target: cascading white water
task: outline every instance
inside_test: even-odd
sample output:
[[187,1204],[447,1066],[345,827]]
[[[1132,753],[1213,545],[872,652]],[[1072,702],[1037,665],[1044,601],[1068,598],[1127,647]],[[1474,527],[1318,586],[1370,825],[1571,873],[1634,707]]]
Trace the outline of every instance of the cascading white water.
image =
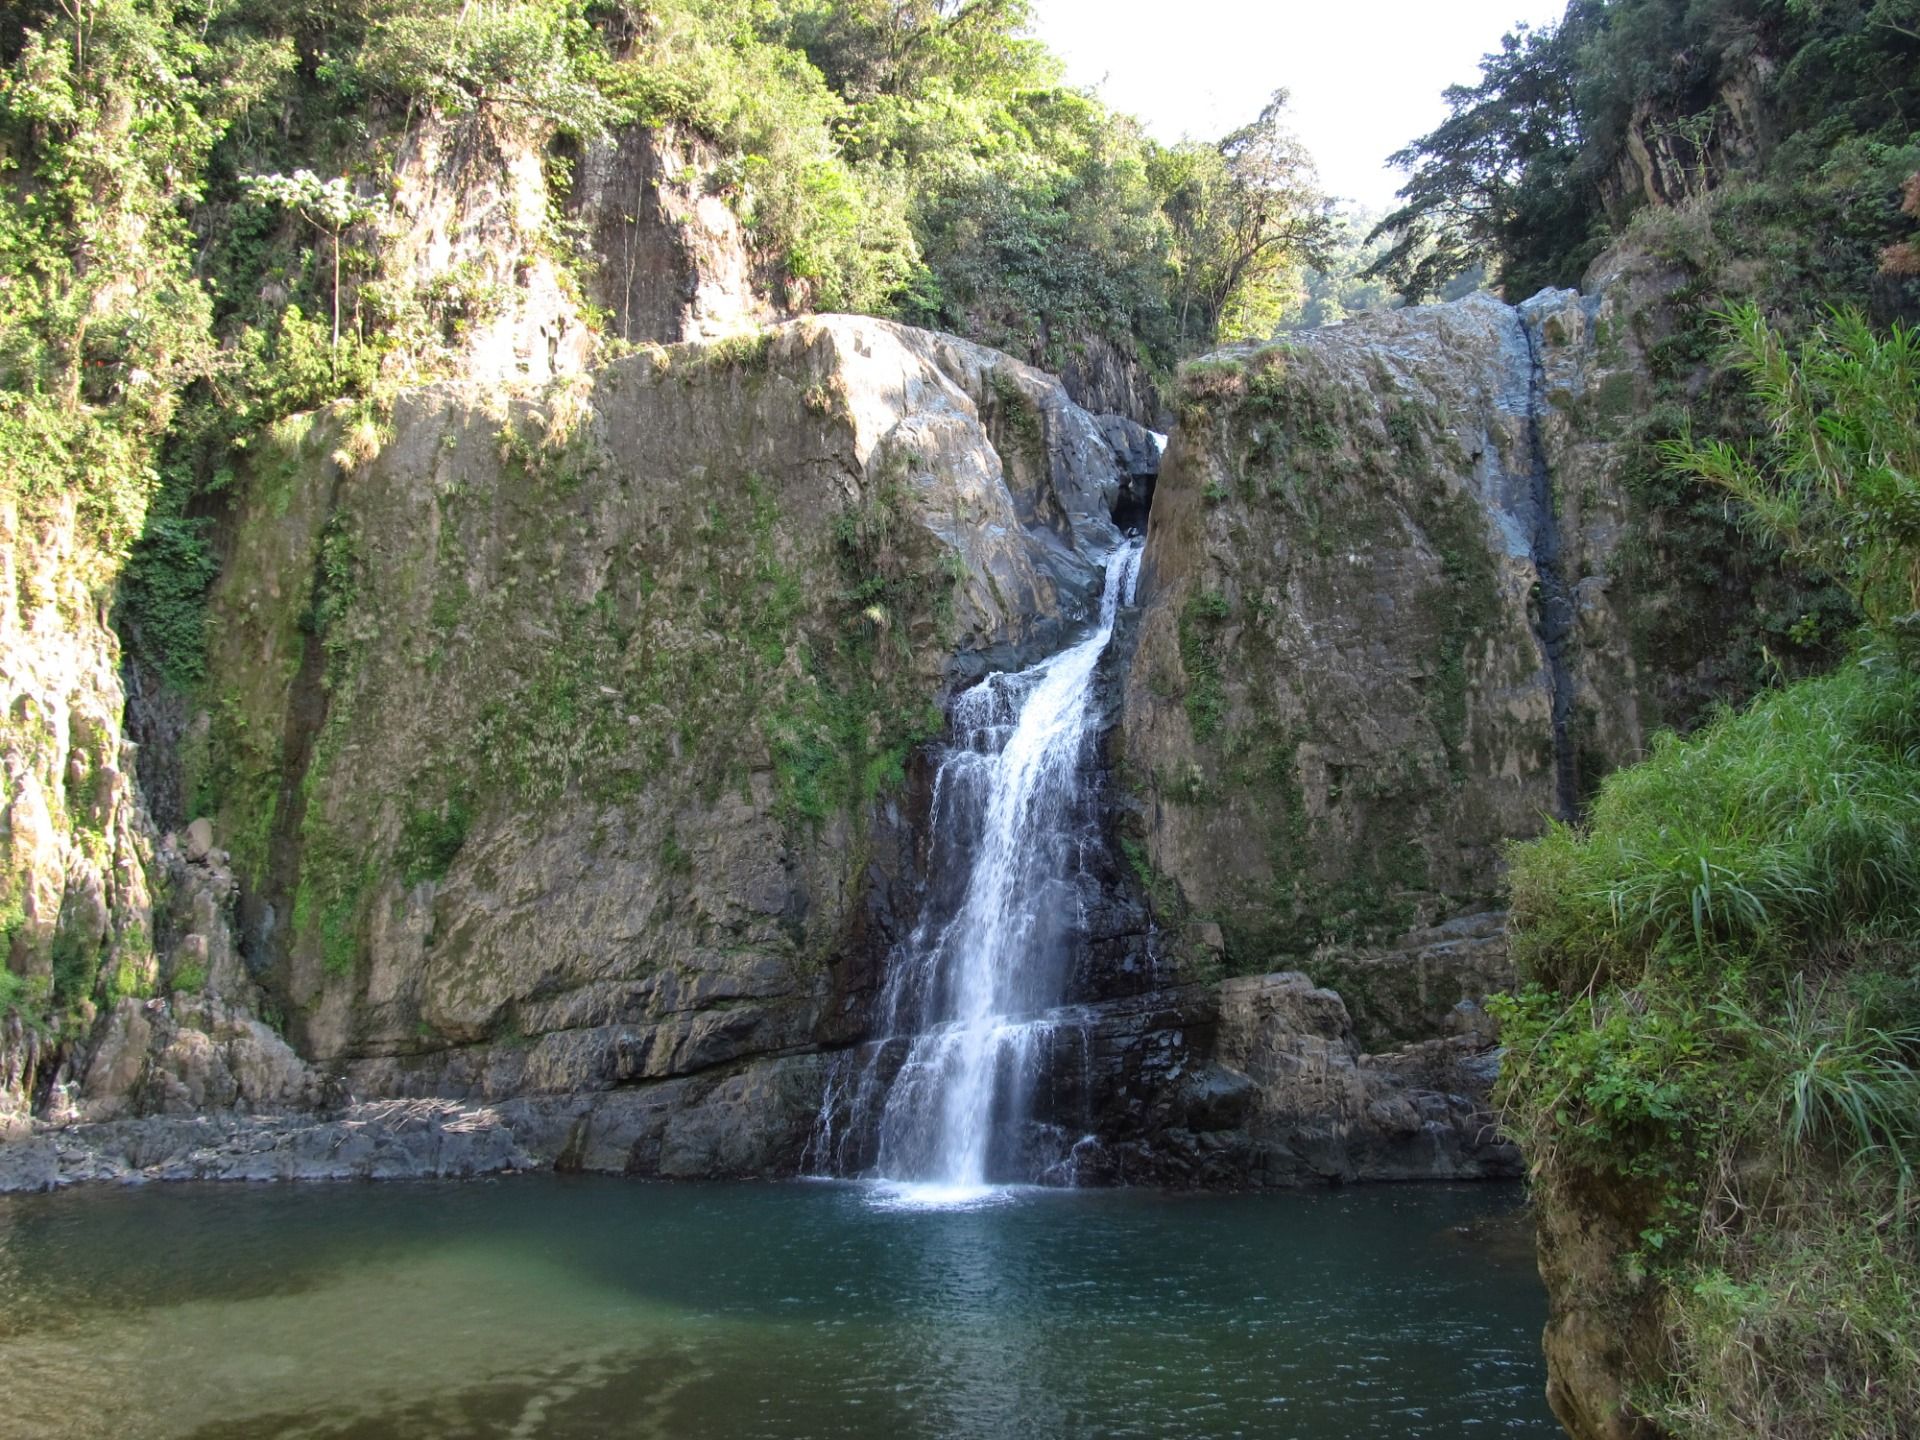
[[1094,718],[1090,703],[1096,666],[1111,639],[1120,607],[1132,602],[1142,546],[1132,539],[1109,560],[1097,625],[1086,638],[1023,672],[990,676],[960,696],[953,710],[954,741],[937,768],[932,810],[937,856],[959,856],[965,884],[956,890],[936,874],[929,903],[910,939],[893,961],[880,1008],[884,1032],[914,1037],[878,1119],[878,1176],[960,1192],[985,1185],[994,1122],[1018,1118],[1021,1085],[1050,1027],[1044,1012],[1061,998],[1065,933],[1077,915],[1076,854],[1087,838],[1082,776]]

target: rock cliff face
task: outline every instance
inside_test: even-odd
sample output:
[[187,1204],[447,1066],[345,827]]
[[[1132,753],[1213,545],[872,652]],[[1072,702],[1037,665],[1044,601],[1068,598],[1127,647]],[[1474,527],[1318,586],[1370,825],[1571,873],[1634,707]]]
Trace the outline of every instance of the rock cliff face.
[[[466,1173],[532,1163],[665,1175],[778,1174],[801,1166],[842,1055],[866,1055],[881,967],[916,908],[928,798],[922,751],[955,684],[1050,653],[1082,618],[1119,526],[1150,523],[1142,610],[1124,621],[1103,689],[1115,725],[1103,791],[1114,837],[1031,1133],[1012,1140],[1083,1180],[1225,1185],[1514,1173],[1485,1104],[1498,1037],[1480,1002],[1510,981],[1493,895],[1501,842],[1577,805],[1583,784],[1638,746],[1637,680],[1606,578],[1622,515],[1609,476],[1614,425],[1637,404],[1636,355],[1612,298],[1552,294],[1515,311],[1483,297],[1202,362],[1189,373],[1167,456],[1136,423],[1079,410],[1058,381],[978,346],[881,322],[828,318],[639,353],[541,381],[448,382],[404,392],[387,414],[343,409],[284,423],[258,446],[226,532],[203,705],[140,759],[148,791],[178,798],[155,837],[127,780],[103,782],[131,869],[96,885],[64,858],[43,868],[138,915],[146,969],[34,1085],[30,1028],[9,1042],[16,1106],[76,1127],[14,1152],[6,1183],[150,1175]],[[641,282],[665,269],[637,260],[625,310],[635,327],[702,325],[697,293]],[[97,617],[77,648],[70,614],[54,652],[95,647],[102,744],[121,744],[112,638]],[[134,920],[100,928],[88,963],[116,965]],[[590,184],[600,225],[631,214]],[[66,888],[22,913],[64,913]]]
[[[773,275],[760,263],[736,214],[712,189],[724,158],[708,140],[677,126],[623,126],[585,145],[543,145],[514,130],[477,125],[464,118],[412,120],[402,132],[369,139],[393,149],[391,192],[350,233],[369,270],[343,286],[343,309],[413,317],[384,362],[386,381],[404,386],[451,374],[479,382],[542,383],[587,369],[638,344],[727,339],[783,318]],[[285,292],[271,289],[261,298],[285,303]]]
[[1104,335],[1090,334],[1072,339],[1063,347],[1066,353],[1059,367],[1060,378],[1072,399],[1091,412],[1124,417],[1141,426],[1162,426],[1165,409],[1159,388],[1139,356]]
[[[1080,1027],[1066,1033],[1041,1122],[1083,1137],[1072,1151],[1073,1177],[1083,1183],[1146,1183],[1177,1186],[1272,1187],[1331,1181],[1508,1178],[1521,1174],[1520,1156],[1502,1137],[1487,1098],[1498,1068],[1497,1029],[1477,1003],[1487,992],[1470,980],[1431,977],[1424,946],[1375,957],[1383,970],[1426,975],[1453,998],[1444,1020],[1412,1027],[1422,1038],[1403,1044],[1364,1045],[1342,996],[1299,973],[1279,973],[1155,991],[1088,1009]],[[1481,962],[1506,986],[1504,944],[1496,932],[1482,945]]]
[[[5,944],[0,993],[0,1137],[23,1123],[35,1084],[58,1054],[63,1037],[34,1023],[52,1006],[73,1006],[77,1025],[90,1020],[96,981],[112,993],[129,994],[149,988],[157,974],[150,869],[154,843],[134,786],[131,749],[123,738],[119,643],[110,625],[110,574],[103,559],[90,552],[71,497],[30,522],[10,503],[0,510],[0,750],[5,859],[0,868],[0,934]],[[15,1000],[32,1021],[5,1012]]]
[[[1125,474],[1102,430],[1049,377],[966,343],[878,322],[833,319],[796,322],[745,341],[657,349],[538,392],[453,383],[408,393],[379,424],[341,412],[283,425],[248,483],[213,602],[207,710],[186,725],[173,787],[206,816],[166,846],[179,913],[163,983],[205,993],[119,1007],[48,1114],[86,1122],[229,1108],[275,1113],[370,1096],[525,1102],[508,1116],[537,1156],[601,1168],[695,1175],[792,1168],[818,1105],[824,1050],[858,1037],[892,923],[887,888],[914,839],[904,772],[953,676],[1052,650],[1098,580]],[[284,1016],[291,1048],[247,1013],[261,1002]]]
[[570,219],[581,229],[587,251],[598,259],[585,280],[589,298],[608,314],[608,336],[625,344],[723,339],[783,318],[771,296],[774,288],[755,260],[738,219],[726,202],[705,188],[722,160],[709,141],[676,127],[629,127],[588,147],[576,160],[566,203]]
[[1764,51],[1722,56],[1711,106],[1693,111],[1692,123],[1686,123],[1650,100],[1640,100],[1630,117],[1620,149],[1601,185],[1601,197],[1610,219],[1618,227],[1641,205],[1670,206],[1703,196],[1771,147],[1778,137],[1765,95],[1779,67]]
[[1297,341],[1209,358],[1187,371],[1180,420],[1158,485],[1142,582],[1145,604],[1116,753],[1137,797],[1135,858],[1163,921],[1178,925],[1187,963],[1252,974],[1343,941],[1377,939],[1487,905],[1497,890],[1501,845],[1577,808],[1584,787],[1641,746],[1637,679],[1608,572],[1625,509],[1609,473],[1613,434],[1638,403],[1642,380],[1613,299],[1550,291],[1516,310],[1487,297],[1369,317]]

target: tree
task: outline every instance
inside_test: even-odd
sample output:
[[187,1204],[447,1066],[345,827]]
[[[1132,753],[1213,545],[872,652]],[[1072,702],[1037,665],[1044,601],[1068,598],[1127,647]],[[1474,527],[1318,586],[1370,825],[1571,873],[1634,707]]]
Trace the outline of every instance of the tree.
[[837,90],[855,102],[882,96],[922,96],[935,80],[964,91],[996,90],[1012,77],[1049,84],[1057,82],[1058,65],[1039,42],[1024,37],[1031,24],[1031,0],[795,0],[787,6],[786,33]]
[[1366,238],[1379,217],[1361,212],[1336,216],[1327,258],[1302,276],[1303,295],[1299,307],[1288,314],[1284,327],[1291,330],[1308,330],[1338,324],[1355,315],[1394,307],[1400,299],[1384,281],[1365,274],[1384,247]]
[[1265,338],[1279,321],[1302,264],[1325,262],[1335,229],[1330,205],[1321,192],[1310,157],[1282,121],[1288,92],[1279,89],[1256,119],[1213,146],[1183,145],[1163,154],[1157,165],[1173,233],[1174,305],[1179,346],[1186,350],[1224,339]]
[[103,556],[115,559],[137,531],[152,487],[152,444],[172,419],[180,383],[214,363],[206,295],[194,275],[186,213],[199,198],[205,159],[232,118],[256,98],[266,78],[291,62],[291,53],[275,46],[212,46],[155,0],[90,0],[83,5],[53,1],[12,5],[0,25],[0,493],[35,504],[75,495]]
[[1386,238],[1390,245],[1365,273],[1389,280],[1413,302],[1433,295],[1455,275],[1488,258],[1498,261],[1503,276],[1520,288],[1557,279],[1550,258],[1579,248],[1591,221],[1587,202],[1569,181],[1583,145],[1575,92],[1577,48],[1597,18],[1592,5],[1576,0],[1559,26],[1536,31],[1524,25],[1503,37],[1500,51],[1485,57],[1477,85],[1451,87],[1444,93],[1450,114],[1438,128],[1390,157],[1390,162],[1413,172],[1398,196],[1405,202],[1377,225],[1368,240]]
[[614,117],[615,108],[583,72],[576,53],[596,44],[582,6],[572,0],[463,0],[456,12],[449,3],[396,6],[373,25],[355,63],[359,74],[376,88],[418,102],[443,115],[471,115],[521,127],[539,127],[580,136],[597,136]]
[[337,355],[340,337],[340,249],[342,236],[347,226],[375,218],[384,211],[383,201],[356,196],[346,178],[338,177],[324,181],[308,169],[289,174],[244,175],[241,182],[250,196],[263,203],[277,204],[291,210],[330,237],[332,276],[332,348]]

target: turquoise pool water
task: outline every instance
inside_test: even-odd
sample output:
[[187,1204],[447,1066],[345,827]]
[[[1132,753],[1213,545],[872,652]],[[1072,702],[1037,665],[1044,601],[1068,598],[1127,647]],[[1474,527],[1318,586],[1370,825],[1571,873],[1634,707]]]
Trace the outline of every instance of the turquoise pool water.
[[482,1183],[245,1187],[173,1186],[0,1199],[0,1435],[68,1437],[631,1437],[1326,1437],[1554,1436],[1537,1340],[1545,1309],[1515,1188],[1407,1185],[1247,1197],[1019,1190],[957,1208],[933,1208],[860,1184],[649,1185],[602,1178],[527,1176]]

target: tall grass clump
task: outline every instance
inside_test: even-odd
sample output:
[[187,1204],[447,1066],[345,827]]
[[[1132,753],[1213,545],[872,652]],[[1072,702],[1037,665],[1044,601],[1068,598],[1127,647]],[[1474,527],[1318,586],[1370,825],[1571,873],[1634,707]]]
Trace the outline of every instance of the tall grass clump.
[[1556,824],[1544,838],[1514,849],[1511,878],[1515,956],[1524,976],[1568,995],[1641,981],[1652,970],[1727,966],[1787,969],[1839,939],[1912,937],[1920,925],[1920,675],[1882,658],[1862,657],[1833,674],[1770,693],[1743,712],[1725,714],[1689,740],[1660,735],[1647,760],[1604,781],[1585,827]]
[[1789,555],[1843,583],[1871,621],[1920,644],[1920,332],[1896,324],[1881,336],[1857,310],[1836,310],[1796,350],[1770,326],[1758,307],[1750,303],[1726,311],[1719,317],[1730,338],[1727,357],[1770,419],[1770,439],[1756,451],[1743,451],[1727,442],[1684,439],[1660,447],[1673,468],[1719,486],[1737,498],[1747,525],[1781,543]]

